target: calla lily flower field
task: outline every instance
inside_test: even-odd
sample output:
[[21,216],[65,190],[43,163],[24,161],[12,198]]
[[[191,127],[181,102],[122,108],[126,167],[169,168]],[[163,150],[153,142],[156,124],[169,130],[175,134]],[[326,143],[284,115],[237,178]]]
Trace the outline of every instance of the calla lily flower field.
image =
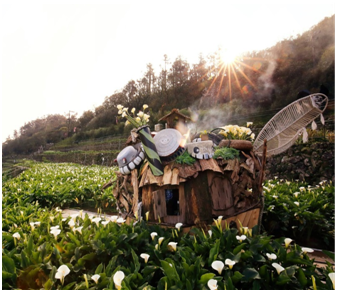
[[[112,191],[113,185],[102,190],[102,186],[114,176],[117,169],[95,166],[83,166],[72,164],[61,164],[42,163],[34,164],[17,177],[2,181],[2,289],[58,289],[62,290],[105,289],[131,290],[146,289],[208,289],[212,290],[233,289],[243,290],[260,289],[272,290],[289,289],[335,289],[334,266],[328,262],[320,266],[309,256],[313,249],[299,244],[300,238],[308,239],[319,236],[328,245],[334,241],[334,185],[330,182],[323,182],[316,186],[309,186],[302,183],[277,180],[268,181],[264,183],[265,206],[261,231],[256,227],[249,229],[244,226],[238,229],[221,226],[222,218],[215,218],[208,231],[194,227],[189,233],[183,233],[183,225],[178,223],[174,228],[164,228],[147,222],[145,213],[128,223],[122,218],[106,211],[116,211]],[[62,210],[69,207],[78,209],[78,213],[72,216],[64,217]],[[97,211],[96,216],[90,216],[82,210],[89,206]]]

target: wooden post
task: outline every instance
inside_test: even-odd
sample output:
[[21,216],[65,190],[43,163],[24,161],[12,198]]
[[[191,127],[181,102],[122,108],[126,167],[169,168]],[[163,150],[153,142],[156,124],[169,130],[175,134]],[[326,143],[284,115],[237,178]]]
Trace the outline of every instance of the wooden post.
[[264,201],[263,188],[263,184],[265,173],[266,162],[267,146],[267,139],[264,139],[263,151],[262,158],[262,166],[260,172],[259,180],[259,184],[258,186],[261,199],[261,208],[260,213],[258,226],[259,228],[259,234],[260,232],[260,227],[262,223],[262,218],[264,207]]
[[[135,169],[131,171],[131,183],[133,187],[134,194],[133,195],[133,199],[132,210],[134,216],[138,210],[139,191],[138,180],[138,171],[139,170]],[[138,215],[139,217],[139,214]]]

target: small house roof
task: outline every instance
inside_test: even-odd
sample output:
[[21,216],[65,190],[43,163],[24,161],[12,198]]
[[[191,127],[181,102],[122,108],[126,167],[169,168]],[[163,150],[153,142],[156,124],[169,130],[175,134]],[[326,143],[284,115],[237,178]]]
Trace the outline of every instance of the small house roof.
[[170,185],[178,185],[193,177],[197,177],[199,172],[208,170],[216,172],[223,173],[223,170],[219,166],[215,159],[210,159],[206,160],[202,159],[197,161],[192,165],[180,164],[173,162],[167,164],[164,168],[164,174],[161,176],[154,176],[147,162],[144,166],[141,172],[141,179],[139,185],[141,187],[152,184],[155,184],[159,186]]
[[162,121],[167,120],[170,116],[175,115],[176,115],[182,118],[186,119],[191,120],[191,118],[181,113],[180,112],[178,109],[173,109],[170,113],[164,116],[157,121]]

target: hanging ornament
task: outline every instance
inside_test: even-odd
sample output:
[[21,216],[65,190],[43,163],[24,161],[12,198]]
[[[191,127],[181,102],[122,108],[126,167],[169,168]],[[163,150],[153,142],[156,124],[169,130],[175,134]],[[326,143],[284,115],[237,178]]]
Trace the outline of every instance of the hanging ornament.
[[306,128],[303,128],[303,141],[304,143],[308,142],[308,134]]
[[320,118],[320,120],[323,126],[324,124],[325,126],[325,120],[323,115],[321,113]]

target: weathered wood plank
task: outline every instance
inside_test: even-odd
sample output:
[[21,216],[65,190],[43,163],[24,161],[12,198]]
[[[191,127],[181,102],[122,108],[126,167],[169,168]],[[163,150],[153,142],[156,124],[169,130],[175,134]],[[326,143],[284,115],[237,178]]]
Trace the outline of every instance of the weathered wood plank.
[[163,185],[169,185],[171,183],[172,177],[172,171],[169,165],[166,165],[164,168],[163,183]]
[[141,179],[139,185],[139,187],[143,187],[145,184],[146,179],[147,175],[147,171],[149,168],[148,163],[146,163],[142,169],[140,175],[141,175]]
[[212,202],[211,197],[209,193],[209,189],[207,176],[207,172],[200,172],[197,179],[191,179],[186,182],[184,191],[185,193],[186,202],[188,202],[188,206],[186,210],[188,211],[187,219],[189,224],[194,224],[205,221],[212,221]]
[[179,185],[179,170],[176,168],[175,167],[172,171],[171,184],[172,185]]
[[222,171],[217,163],[215,159],[206,159],[208,160],[201,159],[203,160],[199,160],[199,161],[201,168],[202,171],[211,170],[215,172],[219,172],[222,173]]
[[131,184],[133,187],[133,195],[132,210],[133,214],[137,214],[135,213],[138,212],[138,206],[139,194],[138,177],[138,171],[139,170],[135,169],[131,171]]
[[160,190],[155,191],[152,193],[153,197],[153,201],[154,219],[157,220],[158,220],[158,216],[160,218],[167,216],[166,202],[165,197],[165,193],[164,189],[160,189]]
[[153,221],[154,220],[153,201],[152,191],[152,186],[150,185],[145,188],[143,188],[142,193],[142,215],[145,219],[145,216],[146,212],[149,212],[149,221]]
[[208,179],[210,195],[212,199],[212,214],[216,216],[222,215],[225,216],[229,216],[233,215],[235,211],[234,207],[232,187],[230,182],[228,178],[223,175],[212,172],[208,172]]

